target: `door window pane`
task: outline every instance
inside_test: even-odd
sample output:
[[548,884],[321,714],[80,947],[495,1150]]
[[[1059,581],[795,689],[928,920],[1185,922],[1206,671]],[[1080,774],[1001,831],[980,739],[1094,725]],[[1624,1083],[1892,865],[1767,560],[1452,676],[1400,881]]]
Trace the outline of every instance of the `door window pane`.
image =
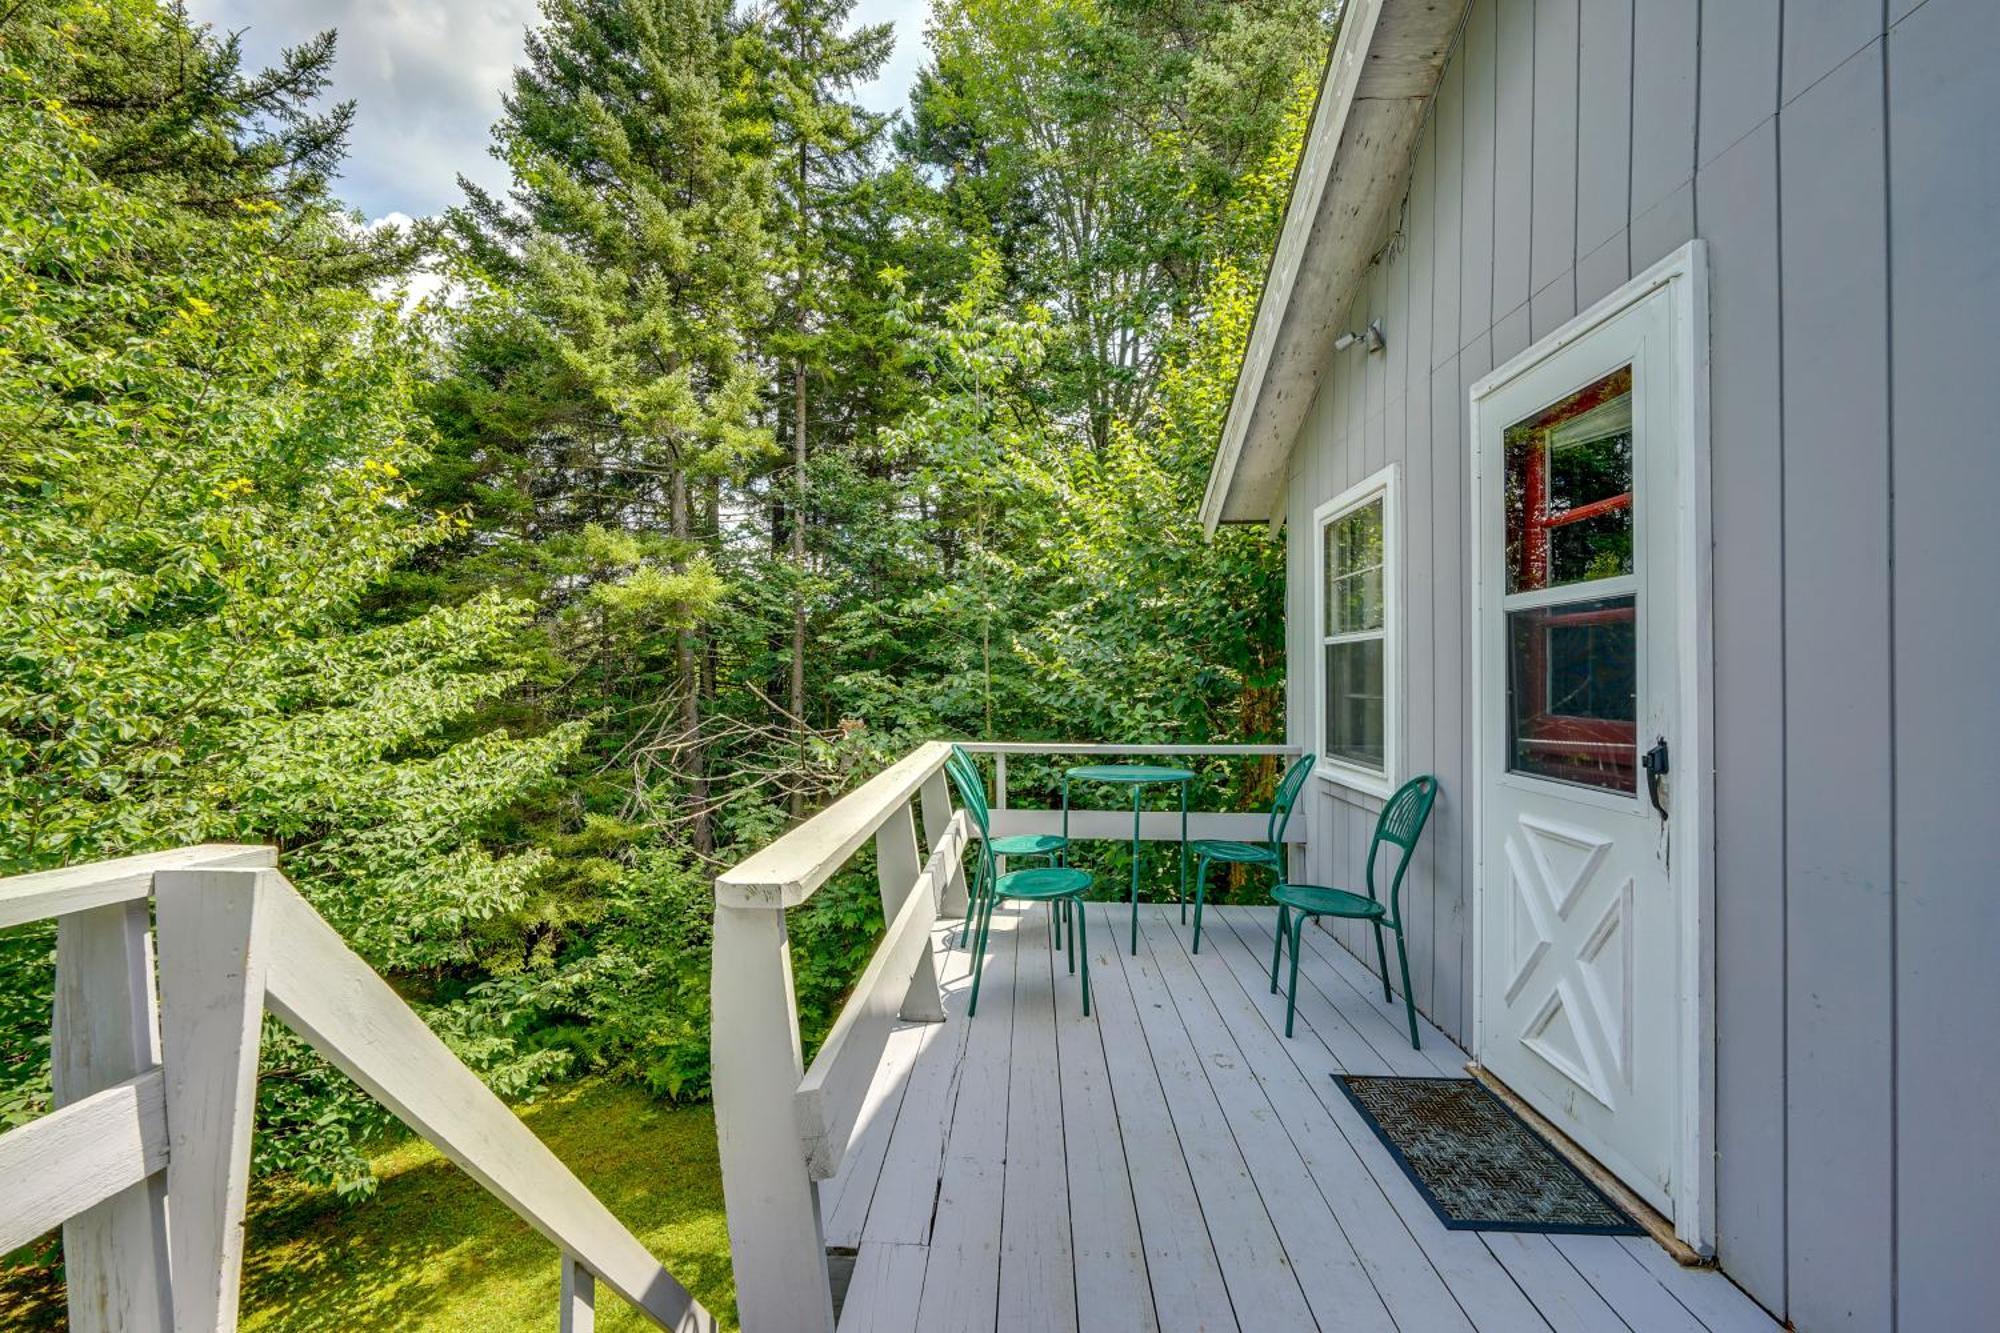
[[1633,454],[1632,369],[1626,365],[1550,407],[1507,428],[1504,436],[1507,586],[1510,593],[1554,587],[1633,573]]
[[1516,611],[1508,614],[1510,770],[1534,776],[1626,793],[1636,792],[1637,635],[1635,597],[1625,596]]
[[1325,645],[1326,713],[1327,722],[1326,755],[1370,770],[1384,768],[1384,703],[1383,682],[1384,642],[1380,637]]

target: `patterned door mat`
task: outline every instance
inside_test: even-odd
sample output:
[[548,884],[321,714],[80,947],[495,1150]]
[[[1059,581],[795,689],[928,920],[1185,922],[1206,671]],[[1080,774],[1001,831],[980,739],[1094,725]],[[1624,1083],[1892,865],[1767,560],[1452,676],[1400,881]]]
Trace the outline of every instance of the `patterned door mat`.
[[1644,1235],[1631,1219],[1492,1093],[1471,1079],[1334,1075],[1335,1079],[1448,1229],[1620,1235]]

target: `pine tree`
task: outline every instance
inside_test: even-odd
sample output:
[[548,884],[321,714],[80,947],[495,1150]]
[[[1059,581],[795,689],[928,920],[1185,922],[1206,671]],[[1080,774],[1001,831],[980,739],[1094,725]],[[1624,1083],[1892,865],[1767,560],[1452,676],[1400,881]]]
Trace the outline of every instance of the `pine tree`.
[[[854,269],[862,258],[847,242],[856,230],[855,206],[873,166],[889,118],[865,111],[851,100],[855,87],[877,75],[893,47],[893,24],[847,29],[856,0],[779,0],[765,19],[764,77],[770,100],[775,176],[773,228],[784,285],[771,348],[789,373],[788,407],[792,482],[787,500],[773,506],[774,520],[784,523],[797,589],[792,602],[787,711],[795,744],[803,746],[806,723],[806,647],[811,609],[808,529],[811,523],[809,455],[810,380],[827,369],[828,315],[840,292],[861,277]],[[793,815],[802,813],[803,790],[794,786],[790,800]]]
[[589,453],[573,461],[625,496],[615,521],[649,542],[615,548],[632,557],[619,579],[618,612],[633,623],[670,626],[674,642],[677,730],[660,738],[678,757],[699,853],[713,848],[702,707],[705,624],[721,595],[711,551],[716,514],[694,512],[716,478],[736,473],[770,444],[758,421],[763,383],[745,341],[769,303],[764,224],[771,172],[755,151],[756,119],[742,99],[742,37],[722,0],[550,0],[507,97],[492,151],[513,169],[514,185],[504,200],[462,181],[469,202],[452,217],[467,258],[483,281],[505,292],[531,324],[548,367],[523,374],[533,392],[560,395],[540,408]]

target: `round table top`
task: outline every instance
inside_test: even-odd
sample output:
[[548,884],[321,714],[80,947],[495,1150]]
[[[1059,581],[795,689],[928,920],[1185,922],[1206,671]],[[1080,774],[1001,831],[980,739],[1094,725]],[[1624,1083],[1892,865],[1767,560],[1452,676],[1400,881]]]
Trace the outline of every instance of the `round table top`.
[[1069,779],[1115,783],[1137,784],[1157,782],[1185,782],[1193,779],[1194,773],[1186,768],[1145,764],[1118,763],[1077,766],[1067,769],[1065,775]]

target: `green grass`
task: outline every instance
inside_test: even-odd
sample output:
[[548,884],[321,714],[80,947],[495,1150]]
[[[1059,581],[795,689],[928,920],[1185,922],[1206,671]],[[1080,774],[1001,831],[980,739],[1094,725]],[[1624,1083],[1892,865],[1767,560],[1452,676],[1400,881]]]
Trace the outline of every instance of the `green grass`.
[[[506,1331],[555,1325],[559,1277],[558,1251],[426,1143],[408,1140],[385,1146],[374,1158],[381,1190],[369,1201],[345,1205],[328,1191],[295,1186],[259,1191],[253,1202],[242,1291],[242,1328],[251,1333],[321,1333],[328,1330]],[[729,1329],[735,1327],[734,1296],[712,1113],[708,1107],[670,1108],[627,1086],[588,1081],[522,1109],[525,1120],[552,1150]],[[17,1272],[0,1278],[0,1329],[59,1328],[60,1293]],[[619,1296],[599,1285],[597,1327],[606,1331],[651,1328]]]

